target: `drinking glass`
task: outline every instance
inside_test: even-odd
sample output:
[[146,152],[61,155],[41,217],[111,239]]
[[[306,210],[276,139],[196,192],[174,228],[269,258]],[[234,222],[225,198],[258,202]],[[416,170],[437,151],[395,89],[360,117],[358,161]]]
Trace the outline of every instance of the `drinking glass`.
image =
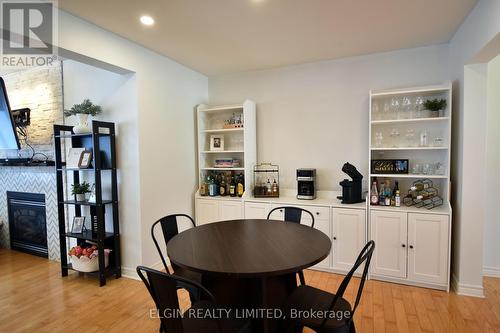
[[422,114],[423,106],[424,101],[422,96],[417,96],[415,99],[415,108],[414,106],[415,114],[415,118],[422,118]]
[[444,139],[442,137],[438,136],[439,137],[434,138],[433,145],[435,147],[442,147],[444,143]]
[[435,174],[438,175],[445,175],[446,171],[444,163],[439,162],[435,164]]
[[416,137],[414,129],[410,128],[411,129],[407,129],[405,136],[407,144],[407,147],[414,147],[416,143]]
[[389,100],[387,98],[384,103],[383,111],[384,115],[383,117],[386,121],[387,120],[391,119],[391,104]]
[[372,102],[372,119],[375,120],[380,120],[381,116],[380,115],[380,109],[379,102],[374,100]]
[[401,103],[402,114],[402,118],[404,119],[408,119],[412,117],[410,117],[410,112],[412,107],[412,103],[410,97],[404,96]]
[[392,144],[394,148],[397,148],[398,146],[400,133],[398,129],[397,128],[393,128],[391,131],[390,135],[392,139]]
[[383,143],[383,133],[381,132],[376,132],[375,135],[375,146],[378,147],[382,147]]
[[418,163],[414,164],[413,164],[411,169],[411,173],[414,174],[422,174],[422,164]]
[[393,114],[394,119],[399,119],[399,115],[401,104],[401,102],[399,98],[397,97],[393,97],[390,102],[391,108],[391,110]]

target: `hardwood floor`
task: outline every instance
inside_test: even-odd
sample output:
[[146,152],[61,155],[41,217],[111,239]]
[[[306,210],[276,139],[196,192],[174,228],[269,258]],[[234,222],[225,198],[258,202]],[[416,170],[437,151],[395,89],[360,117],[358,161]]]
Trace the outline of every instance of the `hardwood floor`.
[[[154,305],[142,282],[124,278],[109,281],[108,285],[99,289],[96,278],[83,278],[72,272],[68,278],[60,278],[60,267],[58,263],[13,251],[0,249],[0,332],[158,332],[159,320],[149,318],[149,311]],[[485,278],[486,298],[482,299],[464,296],[427,289],[386,283],[372,280],[367,282],[361,303],[355,315],[355,321],[358,332],[500,332],[500,279]],[[306,271],[305,276],[308,284],[333,292],[335,292],[343,276],[314,271]],[[182,307],[190,306],[186,292],[180,291]],[[347,298],[352,302],[355,286],[351,286],[347,291]]]

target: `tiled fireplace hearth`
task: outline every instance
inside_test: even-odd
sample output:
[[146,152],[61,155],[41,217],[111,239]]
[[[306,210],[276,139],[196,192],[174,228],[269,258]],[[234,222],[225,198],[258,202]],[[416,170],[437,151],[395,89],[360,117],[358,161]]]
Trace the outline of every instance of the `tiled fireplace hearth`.
[[49,260],[60,260],[58,230],[57,206],[56,177],[53,167],[8,167],[2,166],[0,169],[0,219],[3,223],[3,227],[0,230],[0,246],[6,248],[10,248],[9,223],[7,192],[18,192],[42,194],[45,200],[46,222],[46,226],[48,253]]

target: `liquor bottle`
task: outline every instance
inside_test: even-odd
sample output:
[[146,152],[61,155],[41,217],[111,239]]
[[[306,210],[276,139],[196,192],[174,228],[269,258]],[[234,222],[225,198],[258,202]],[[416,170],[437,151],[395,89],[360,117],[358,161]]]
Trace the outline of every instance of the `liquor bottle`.
[[385,192],[384,183],[381,183],[380,188],[379,194],[379,198],[378,203],[383,206],[385,205]]
[[395,193],[395,205],[396,207],[400,207],[401,205],[400,191],[398,189]]
[[243,182],[244,177],[241,173],[238,177],[237,186],[237,195],[238,197],[242,197],[244,193],[244,180]]
[[221,178],[219,186],[219,194],[222,196],[226,196],[227,194],[226,189],[226,185],[225,180],[223,175],[221,175]]
[[229,194],[231,197],[235,197],[236,195],[236,185],[234,176],[232,176],[231,179]]
[[277,195],[279,191],[278,185],[276,181],[276,179],[274,179],[272,186],[272,193],[273,195]]
[[391,206],[391,202],[392,192],[390,186],[390,180],[386,180],[385,183],[385,195],[384,193],[385,201],[385,206]]
[[272,186],[269,178],[266,184],[266,189],[267,195],[270,195],[272,192]]
[[372,185],[371,192],[370,197],[371,195],[371,204],[374,205],[378,205],[379,199],[379,197],[377,187],[377,183],[375,180]]
[[399,181],[395,181],[394,194],[396,191],[400,191],[399,186]]
[[208,183],[206,178],[204,177],[201,184],[200,185],[200,191],[199,189],[200,196],[207,196],[208,194]]
[[213,197],[217,195],[217,186],[215,182],[214,178],[209,176],[208,179],[208,194]]

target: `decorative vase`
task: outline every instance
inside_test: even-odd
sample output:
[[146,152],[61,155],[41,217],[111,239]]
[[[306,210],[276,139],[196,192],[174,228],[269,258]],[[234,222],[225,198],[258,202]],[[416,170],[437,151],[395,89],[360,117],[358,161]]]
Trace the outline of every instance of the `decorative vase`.
[[88,123],[89,119],[89,115],[87,114],[82,114],[78,113],[77,115],[76,113],[77,121],[77,125],[73,127],[73,132],[76,134],[82,134],[91,133],[91,130]]
[[86,194],[84,193],[80,194],[76,194],[76,201],[81,202],[82,202],[86,200]]

